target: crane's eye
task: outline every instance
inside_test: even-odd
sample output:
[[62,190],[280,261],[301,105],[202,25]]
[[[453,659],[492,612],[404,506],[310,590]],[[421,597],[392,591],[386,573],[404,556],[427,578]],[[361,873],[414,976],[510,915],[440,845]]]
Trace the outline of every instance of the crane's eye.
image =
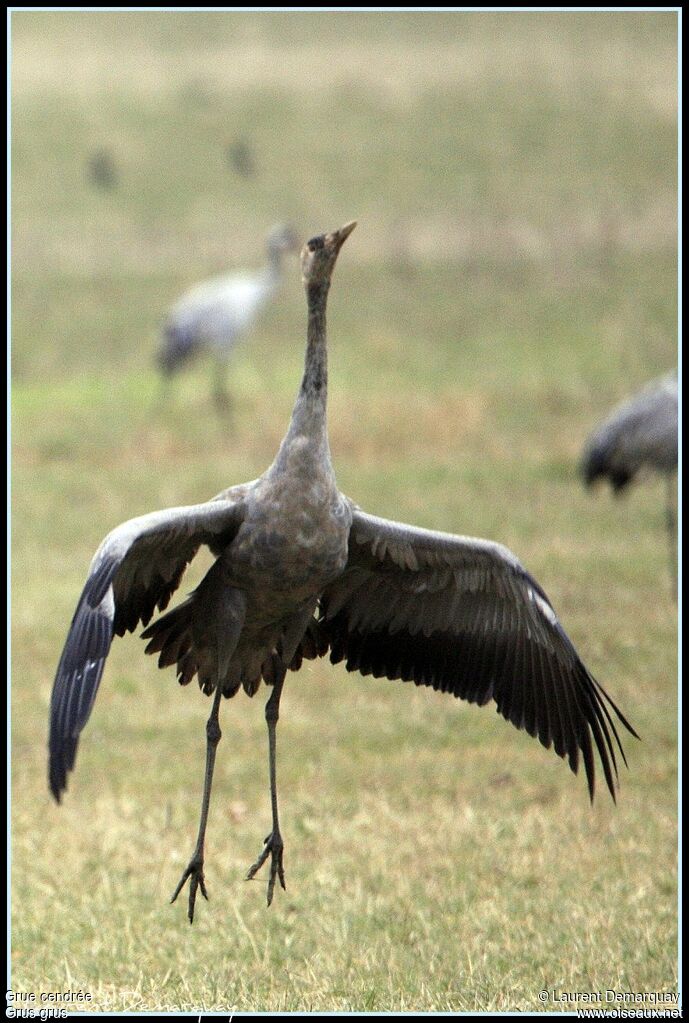
[[324,247],[324,240],[322,236],[316,236],[308,241],[307,244],[310,252],[314,252]]

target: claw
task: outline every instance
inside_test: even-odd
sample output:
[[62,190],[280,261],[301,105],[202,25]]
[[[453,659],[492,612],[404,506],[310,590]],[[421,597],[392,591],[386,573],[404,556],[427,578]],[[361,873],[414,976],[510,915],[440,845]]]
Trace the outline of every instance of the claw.
[[190,878],[188,917],[191,925],[193,923],[195,902],[198,889],[200,888],[202,896],[208,901],[208,897],[203,870],[203,859],[194,856],[184,871],[180,880],[171,899],[171,904],[175,902],[186,882]]
[[285,878],[283,866],[283,852],[284,848],[281,836],[279,832],[268,835],[264,842],[264,847],[256,861],[250,868],[246,876],[246,880],[252,880],[266,861],[271,855],[271,863],[267,891],[267,905],[271,906],[277,877],[283,890],[286,890]]

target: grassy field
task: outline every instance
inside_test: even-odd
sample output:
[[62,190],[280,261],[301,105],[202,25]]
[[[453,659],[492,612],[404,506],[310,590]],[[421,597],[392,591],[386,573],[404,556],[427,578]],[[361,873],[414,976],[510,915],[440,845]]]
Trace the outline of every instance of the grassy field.
[[[586,434],[615,401],[676,362],[676,16],[670,13],[493,14],[19,13],[13,14],[12,123],[12,988],[22,992],[87,991],[98,1010],[538,1011],[572,1007],[551,996],[565,991],[673,991],[677,985],[677,619],[670,599],[661,482],[650,481],[621,501],[582,491],[575,468]],[[163,405],[152,359],[164,311],[184,287],[225,268],[260,265],[264,234],[275,220],[290,219],[304,236],[359,219],[339,261],[330,304],[331,446],[341,488],[369,511],[434,528],[498,539],[510,546],[543,584],[586,662],[631,719],[644,741],[629,740],[617,808],[602,791],[591,809],[582,778],[493,713],[399,684],[364,679],[320,662],[287,679],[277,740],[287,887],[266,910],[264,884],[242,880],[269,827],[264,698],[224,705],[205,872],[210,895],[190,930],[183,904],[167,904],[196,836],[209,702],[156,667],[136,637],[115,642],[67,797],[58,809],[47,795],[45,743],[52,677],[89,561],[102,536],[122,520],[162,506],[201,501],[267,467],[285,428],[301,371],[305,317],[296,259],[281,296],[232,363],[233,420],[223,422],[210,407],[208,366],[191,369]],[[105,145],[114,155],[118,184],[108,191],[93,186],[85,170],[91,152]],[[226,146],[238,138],[250,145],[257,173],[244,179],[227,167]]]

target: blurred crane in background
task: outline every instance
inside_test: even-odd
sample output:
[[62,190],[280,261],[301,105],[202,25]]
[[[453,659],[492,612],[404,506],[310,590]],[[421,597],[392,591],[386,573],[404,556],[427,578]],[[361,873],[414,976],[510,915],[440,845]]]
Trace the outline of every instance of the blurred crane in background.
[[193,288],[181,297],[170,310],[164,328],[163,342],[158,353],[158,363],[164,376],[170,377],[195,357],[205,351],[211,352],[215,366],[214,398],[219,408],[226,408],[230,402],[226,381],[227,362],[240,338],[250,330],[260,312],[276,293],[282,280],[283,254],[297,249],[298,239],[293,229],[286,225],[277,225],[271,229],[267,239],[267,261],[264,267],[253,273],[244,273],[214,278]]
[[226,146],[226,155],[228,166],[241,177],[248,179],[252,177],[256,174],[256,164],[253,152],[247,140],[240,138],[236,138]]
[[107,191],[115,189],[117,185],[117,168],[112,151],[106,147],[101,147],[90,154],[87,163],[87,174],[90,182],[100,188]]
[[609,416],[588,439],[581,461],[581,474],[587,487],[599,479],[607,479],[615,494],[620,493],[642,470],[651,470],[666,476],[667,484],[666,520],[670,554],[670,568],[674,593],[676,597],[677,575],[675,485],[678,461],[678,374],[674,371],[653,381],[634,396],[616,407]]

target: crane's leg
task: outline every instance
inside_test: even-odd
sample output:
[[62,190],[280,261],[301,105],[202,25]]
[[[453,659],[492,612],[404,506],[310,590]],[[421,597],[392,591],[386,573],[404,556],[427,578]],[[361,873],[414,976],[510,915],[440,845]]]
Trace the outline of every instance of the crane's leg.
[[265,709],[265,715],[268,728],[269,746],[269,763],[272,817],[272,830],[265,840],[263,850],[256,861],[249,870],[246,879],[251,881],[270,855],[271,863],[267,894],[267,905],[272,903],[276,877],[279,881],[281,886],[285,891],[285,879],[283,865],[283,842],[279,828],[276,773],[276,727],[279,716],[279,703],[287,669],[281,665],[276,676],[272,692]]
[[669,474],[667,478],[667,496],[666,521],[668,536],[670,567],[673,600],[677,601],[677,588],[678,584],[677,569],[677,524],[675,507],[676,505],[676,500],[673,475]]
[[191,859],[183,874],[171,899],[171,903],[174,903],[186,882],[190,878],[188,915],[190,923],[193,923],[195,900],[199,887],[204,898],[208,899],[203,871],[204,857],[204,845],[216,751],[222,733],[219,724],[219,706],[223,688],[217,684],[212,710],[206,726],[207,742],[206,764],[200,823],[196,846]]
[[153,411],[157,413],[171,404],[172,398],[174,391],[172,379],[172,374],[165,372],[158,373],[159,383],[152,407]]
[[225,359],[218,355],[215,359],[213,390],[213,396],[216,407],[220,413],[227,414],[232,411],[232,401],[231,396],[227,387],[227,364]]

